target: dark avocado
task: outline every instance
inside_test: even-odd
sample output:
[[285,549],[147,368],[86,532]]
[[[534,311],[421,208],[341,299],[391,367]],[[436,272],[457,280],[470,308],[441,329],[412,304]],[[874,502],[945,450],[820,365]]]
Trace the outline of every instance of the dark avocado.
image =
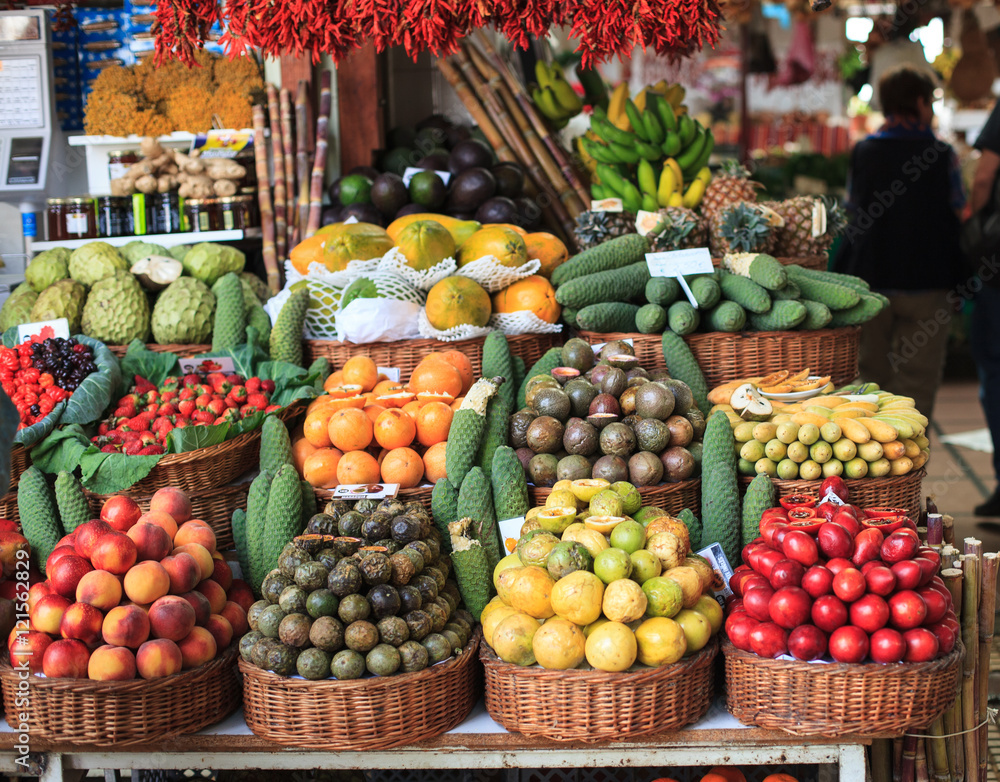
[[448,208],[468,212],[474,212],[484,202],[494,196],[496,189],[496,181],[492,173],[485,168],[474,167],[465,169],[452,179],[448,201]]
[[498,223],[516,223],[518,216],[517,206],[512,199],[500,196],[494,196],[483,203],[476,211],[475,219],[483,224]]
[[393,217],[404,206],[410,201],[407,188],[399,174],[387,172],[374,176],[370,196],[373,204],[384,216]]
[[565,366],[574,368],[582,372],[587,372],[594,366],[595,360],[593,348],[585,341],[579,338],[572,338],[563,345],[561,352],[561,363]]
[[511,162],[501,162],[494,165],[491,170],[496,182],[496,195],[514,199],[522,194],[525,182],[525,174],[523,169],[519,164]]
[[488,145],[477,139],[467,139],[456,144],[449,155],[448,170],[454,175],[459,175],[468,169],[477,168],[489,169],[493,162],[493,151]]
[[637,445],[641,450],[659,453],[668,447],[671,442],[671,432],[667,424],[655,418],[648,418],[638,422],[633,429],[636,437]]

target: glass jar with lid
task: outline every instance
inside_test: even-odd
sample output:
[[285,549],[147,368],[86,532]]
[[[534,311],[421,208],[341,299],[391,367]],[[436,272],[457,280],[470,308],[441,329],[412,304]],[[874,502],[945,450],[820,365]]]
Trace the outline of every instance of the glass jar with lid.
[[183,208],[186,230],[192,232],[200,232],[220,230],[222,226],[221,209],[218,198],[193,199],[194,198],[185,199]]
[[92,239],[98,236],[95,204],[94,199],[87,197],[74,197],[65,199],[64,212],[65,239]]
[[140,161],[140,157],[138,151],[134,150],[118,150],[108,152],[108,167],[110,180],[116,179],[124,177],[132,165]]
[[179,195],[175,190],[164,193],[153,193],[145,196],[147,234],[164,234],[177,233],[182,231],[181,211]]
[[245,230],[249,228],[258,227],[260,223],[256,208],[256,199],[251,195],[238,195],[234,196],[218,198],[221,221],[221,229],[226,230]]
[[63,241],[69,238],[66,233],[65,218],[65,213],[66,199],[60,198],[50,198],[46,200],[46,215],[47,241]]
[[102,196],[97,199],[96,209],[98,225],[98,236],[105,237],[129,236],[134,234],[134,221],[132,209],[132,198],[127,196]]

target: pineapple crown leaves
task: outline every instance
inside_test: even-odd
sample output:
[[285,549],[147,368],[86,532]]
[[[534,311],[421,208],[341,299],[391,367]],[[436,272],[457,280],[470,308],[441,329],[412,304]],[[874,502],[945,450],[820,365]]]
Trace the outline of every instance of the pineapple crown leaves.
[[737,159],[728,158],[721,161],[719,176],[726,176],[744,179],[750,178],[750,173]]
[[768,218],[761,210],[746,202],[742,202],[728,208],[722,212],[722,219],[720,231],[730,246],[730,251],[748,253],[761,249],[773,230]]
[[678,243],[686,238],[699,227],[697,215],[689,210],[669,209],[659,211],[660,220],[653,232],[650,232],[667,239],[672,239]]
[[842,234],[846,228],[847,224],[846,214],[843,208],[835,197],[826,195],[819,197],[826,209],[827,233],[832,237],[836,237]]

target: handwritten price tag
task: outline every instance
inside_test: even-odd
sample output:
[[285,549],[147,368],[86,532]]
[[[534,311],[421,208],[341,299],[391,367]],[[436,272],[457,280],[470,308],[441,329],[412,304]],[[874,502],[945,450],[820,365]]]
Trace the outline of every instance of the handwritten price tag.
[[235,365],[233,359],[228,357],[203,358],[198,356],[190,358],[180,358],[178,362],[180,369],[183,374],[207,374],[216,372],[220,372],[224,374],[231,374],[235,372]]
[[23,343],[28,341],[34,336],[40,336],[44,338],[58,338],[67,339],[70,337],[68,320],[65,317],[53,320],[24,324],[18,326],[18,342]]
[[368,484],[338,485],[334,490],[334,498],[339,499],[351,500],[370,499],[380,499],[396,497],[399,490],[399,484],[385,483],[387,484]]
[[591,201],[590,211],[599,212],[612,212],[619,213],[624,211],[622,198],[606,198],[605,199],[595,200]]
[[726,598],[733,594],[729,586],[729,580],[733,574],[733,570],[720,544],[714,543],[696,553],[706,559],[713,569],[713,580],[710,587],[716,600],[724,607]]
[[714,268],[709,250],[705,248],[693,248],[689,249],[645,254],[651,277],[676,277],[690,303],[697,309],[698,304],[685,279],[684,275],[707,274],[713,273]]

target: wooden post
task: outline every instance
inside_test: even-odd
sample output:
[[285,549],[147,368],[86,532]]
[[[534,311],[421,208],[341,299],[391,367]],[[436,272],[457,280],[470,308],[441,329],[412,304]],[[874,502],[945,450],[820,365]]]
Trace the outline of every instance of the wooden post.
[[341,174],[345,173],[356,166],[373,166],[376,151],[384,147],[385,132],[384,125],[383,57],[377,54],[372,43],[366,43],[363,47],[342,60],[337,69],[337,83]]

